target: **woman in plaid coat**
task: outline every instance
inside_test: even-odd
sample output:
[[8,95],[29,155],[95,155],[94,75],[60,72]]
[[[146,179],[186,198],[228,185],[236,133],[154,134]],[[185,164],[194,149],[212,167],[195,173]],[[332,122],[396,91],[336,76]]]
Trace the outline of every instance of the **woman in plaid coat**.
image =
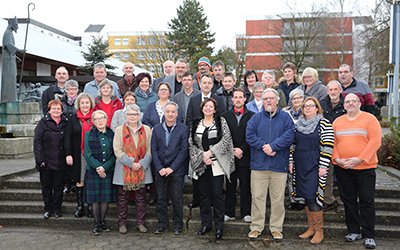
[[104,111],[98,110],[92,113],[93,128],[85,134],[84,145],[84,156],[87,162],[85,178],[85,194],[86,202],[92,205],[92,210],[95,223],[93,233],[95,236],[99,235],[102,231],[106,232],[110,231],[109,227],[105,224],[105,218],[107,213],[109,201],[110,202],[116,201],[116,192],[112,184],[113,175],[115,163],[115,156],[113,150],[113,138],[114,134],[111,129],[106,126],[108,117]]

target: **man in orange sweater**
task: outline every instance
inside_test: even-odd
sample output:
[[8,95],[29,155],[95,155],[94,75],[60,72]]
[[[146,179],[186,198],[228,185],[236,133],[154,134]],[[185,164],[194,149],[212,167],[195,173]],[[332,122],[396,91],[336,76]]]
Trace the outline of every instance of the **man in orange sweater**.
[[340,196],[345,206],[345,219],[348,230],[345,240],[349,242],[365,238],[364,246],[368,249],[372,249],[376,247],[374,236],[375,215],[374,200],[376,176],[375,170],[378,162],[377,152],[381,144],[381,128],[377,119],[372,115],[366,112],[360,111],[361,103],[359,97],[354,94],[348,94],[345,98],[344,107],[348,113],[334,120],[333,126],[335,134],[334,147],[332,159],[337,177]]

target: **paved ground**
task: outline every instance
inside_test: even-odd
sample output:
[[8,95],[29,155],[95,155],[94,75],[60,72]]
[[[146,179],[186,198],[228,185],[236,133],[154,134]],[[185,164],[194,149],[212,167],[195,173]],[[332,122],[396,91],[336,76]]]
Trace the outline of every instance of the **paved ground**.
[[[0,249],[11,249],[15,250],[34,249],[48,250],[59,249],[57,250],[66,249],[72,250],[77,249],[83,249],[87,250],[94,249],[189,249],[259,249],[263,248],[282,249],[320,249],[325,250],[346,249],[364,249],[362,240],[354,243],[346,243],[343,241],[324,241],[320,246],[313,246],[306,241],[298,240],[284,240],[280,242],[272,242],[269,240],[234,240],[224,239],[217,242],[210,236],[203,237],[191,236],[175,236],[169,233],[159,236],[151,233],[145,234],[129,233],[124,235],[114,232],[104,233],[98,237],[93,236],[87,231],[57,231],[49,229],[25,228],[0,228]],[[400,249],[400,240],[388,239],[380,239],[377,241],[378,249]]]

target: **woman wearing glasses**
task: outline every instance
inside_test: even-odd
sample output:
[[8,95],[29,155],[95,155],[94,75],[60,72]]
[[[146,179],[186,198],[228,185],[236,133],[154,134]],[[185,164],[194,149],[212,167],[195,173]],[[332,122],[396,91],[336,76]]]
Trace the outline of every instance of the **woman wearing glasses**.
[[126,123],[116,128],[114,142],[114,150],[117,158],[114,175],[113,184],[117,186],[118,196],[117,206],[118,212],[119,232],[123,234],[127,233],[128,198],[131,193],[135,193],[136,215],[136,226],[139,232],[144,233],[148,231],[145,225],[146,207],[146,189],[145,185],[153,182],[150,165],[151,159],[151,131],[149,127],[141,123],[140,118],[140,109],[138,105],[133,104],[126,107]]
[[294,175],[293,184],[293,197],[299,196],[304,198],[306,206],[305,209],[308,221],[308,229],[298,237],[304,239],[311,237],[310,243],[315,244],[320,244],[324,237],[323,232],[323,212],[322,208],[324,199],[324,191],[326,183],[326,178],[332,153],[334,138],[334,132],[331,123],[322,116],[322,109],[318,101],[314,96],[306,98],[302,107],[302,114],[296,124],[294,150],[289,165],[289,171]]
[[116,193],[112,184],[115,162],[115,156],[113,150],[113,138],[114,134],[112,130],[106,126],[108,118],[106,113],[102,110],[98,110],[93,112],[92,116],[93,128],[85,134],[84,143],[84,156],[87,162],[85,178],[85,194],[86,202],[92,205],[92,209],[95,225],[93,231],[93,235],[97,236],[102,232],[109,232],[110,230],[105,221],[109,202],[112,202],[116,200]]

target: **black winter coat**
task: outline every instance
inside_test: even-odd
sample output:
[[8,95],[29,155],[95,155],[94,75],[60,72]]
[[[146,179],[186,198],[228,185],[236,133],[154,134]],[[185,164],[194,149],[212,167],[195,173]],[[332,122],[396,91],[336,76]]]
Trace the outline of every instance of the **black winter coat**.
[[59,99],[61,99],[63,95],[64,97],[64,92],[60,90],[60,89],[57,85],[57,83],[55,83],[55,84],[47,88],[42,94],[41,100],[43,116],[44,115],[45,117],[48,111],[48,103],[52,100],[56,99],[56,97]]
[[83,140],[81,133],[82,133],[82,127],[80,122],[74,113],[69,120],[66,128],[64,141],[65,149],[65,156],[71,155],[73,159],[73,165],[68,167],[71,167],[71,179],[75,182],[79,182],[81,178],[81,158],[82,154],[81,147],[81,140]]
[[234,148],[240,148],[243,152],[243,158],[239,159],[235,157],[235,165],[244,166],[249,167],[250,161],[250,150],[249,146],[246,141],[246,130],[248,122],[255,113],[246,109],[245,110],[240,120],[239,125],[237,121],[236,115],[233,108],[221,114],[222,117],[224,117],[229,127],[233,142]]
[[67,118],[62,115],[60,123],[57,125],[55,121],[48,114],[40,120],[35,129],[34,136],[34,150],[35,160],[37,168],[41,169],[45,168],[54,170],[59,171],[66,169],[66,163],[64,147],[64,135],[67,123]]

